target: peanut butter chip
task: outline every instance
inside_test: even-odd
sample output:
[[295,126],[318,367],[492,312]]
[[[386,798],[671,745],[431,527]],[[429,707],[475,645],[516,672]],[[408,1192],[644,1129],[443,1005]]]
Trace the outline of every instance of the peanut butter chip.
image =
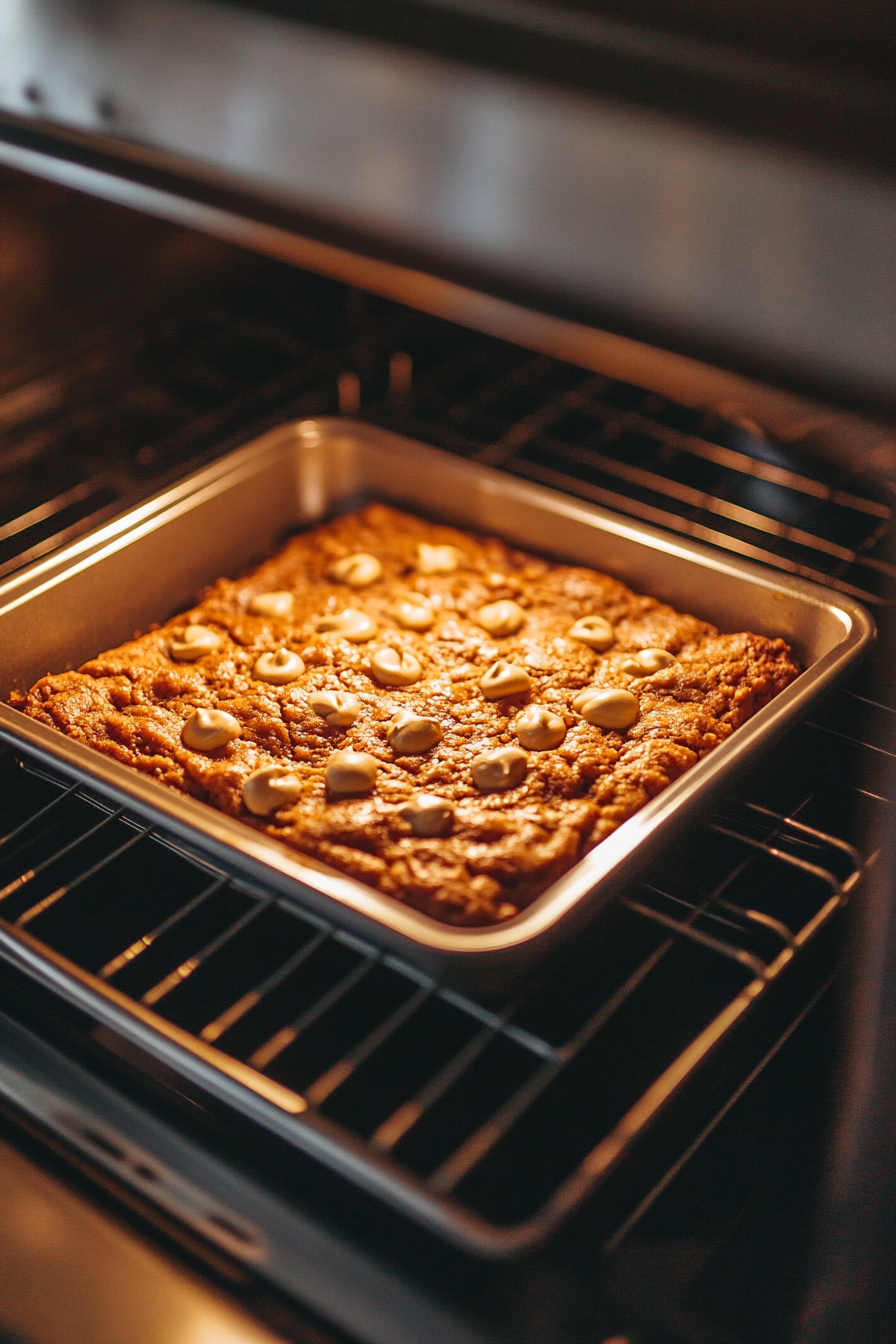
[[273,591],[257,594],[251,599],[248,605],[248,610],[252,614],[270,618],[285,618],[291,615],[295,599],[290,591]]
[[637,698],[630,692],[622,689],[610,689],[591,687],[582,691],[573,701],[573,707],[588,722],[598,727],[612,729],[624,729],[630,727],[639,717],[639,706]]
[[190,624],[174,634],[169,644],[169,654],[175,660],[192,662],[217,650],[221,643],[221,637],[218,633],[206,626]]
[[503,638],[517,633],[525,620],[525,612],[514,600],[504,599],[486,605],[480,608],[476,616],[477,623],[495,638]]
[[451,802],[437,795],[426,793],[418,793],[400,809],[399,815],[409,823],[415,835],[419,837],[433,837],[446,834],[451,828],[455,808]]
[[250,775],[243,785],[242,794],[244,804],[251,813],[258,816],[268,816],[280,809],[295,802],[301,794],[301,785],[297,776],[286,766],[271,765],[258,769]]
[[316,623],[319,631],[342,637],[354,643],[363,643],[373,638],[377,631],[377,623],[365,613],[355,609],[348,608],[337,614],[329,614],[319,618]]
[[416,683],[422,676],[422,667],[418,660],[409,652],[396,650],[392,647],[387,647],[374,652],[370,660],[370,670],[380,684],[390,686],[406,686]]
[[488,670],[481,679],[479,685],[486,699],[493,700],[531,690],[533,682],[526,670],[519,665],[498,659]]
[[482,791],[500,791],[516,787],[524,780],[527,770],[528,758],[525,752],[516,747],[506,746],[481,754],[472,761],[471,768],[474,784]]
[[439,742],[443,735],[441,726],[437,720],[418,716],[409,710],[401,710],[393,717],[387,730],[388,741],[397,755],[414,755],[427,751]]
[[621,670],[629,676],[641,678],[649,676],[675,663],[679,660],[666,650],[658,648],[648,648],[641,651],[623,662]]
[[461,565],[463,558],[459,550],[451,545],[433,545],[421,542],[416,549],[416,568],[421,575],[443,575],[455,572]]
[[374,556],[367,553],[360,552],[340,558],[331,567],[329,573],[330,577],[353,588],[366,587],[382,576],[382,563]]
[[554,749],[562,743],[566,734],[566,725],[563,719],[543,706],[533,705],[524,710],[515,721],[513,727],[521,746],[529,750],[541,751]]
[[590,615],[577,620],[568,632],[568,637],[584,644],[598,652],[606,651],[615,641],[616,637],[613,626],[603,617],[596,615]]
[[404,628],[420,632],[428,630],[433,624],[435,620],[435,612],[429,600],[419,594],[409,594],[404,597],[391,609],[391,613],[395,620]]
[[326,783],[329,790],[336,794],[352,794],[368,792],[374,785],[378,770],[378,764],[375,758],[368,753],[347,749],[332,753],[326,763]]
[[310,695],[308,701],[310,708],[331,727],[347,727],[354,723],[360,713],[361,704],[353,694],[335,691],[320,691]]
[[240,721],[225,711],[201,708],[193,711],[185,723],[181,734],[184,745],[193,750],[202,751],[211,751],[227,744],[239,736],[241,731]]
[[285,648],[281,648],[275,652],[264,653],[258,658],[253,667],[253,677],[273,685],[285,685],[297,679],[305,670],[304,662],[298,654]]

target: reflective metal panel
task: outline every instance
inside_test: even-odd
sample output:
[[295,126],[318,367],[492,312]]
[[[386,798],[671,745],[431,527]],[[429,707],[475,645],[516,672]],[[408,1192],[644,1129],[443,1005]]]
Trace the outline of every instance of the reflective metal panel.
[[627,320],[771,361],[797,359],[815,379],[829,373],[878,394],[893,394],[896,191],[888,178],[680,123],[667,116],[330,33],[256,13],[182,0],[125,0],[113,6],[86,6],[71,0],[5,1],[0,10],[0,108],[102,137],[105,149],[133,158],[135,144],[162,153],[155,166],[175,165],[200,184],[236,187],[256,197],[462,267],[474,267],[507,284],[550,291],[557,300],[626,313]]

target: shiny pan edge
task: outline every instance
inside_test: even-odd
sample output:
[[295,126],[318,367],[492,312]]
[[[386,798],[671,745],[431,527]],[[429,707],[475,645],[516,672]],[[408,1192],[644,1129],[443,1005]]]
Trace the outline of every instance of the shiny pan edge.
[[[707,800],[776,735],[801,718],[812,702],[852,665],[874,638],[874,624],[865,607],[843,594],[645,525],[599,507],[358,422],[332,419],[281,426],[182,481],[63,551],[53,560],[21,571],[0,588],[0,647],[16,648],[16,632],[61,617],[70,589],[83,588],[101,571],[127,588],[127,559],[180,535],[197,516],[230,521],[233,562],[201,553],[179,568],[169,564],[158,580],[172,598],[152,615],[122,616],[131,628],[174,608],[203,583],[241,567],[292,526],[310,525],[345,501],[378,497],[473,530],[497,532],[516,545],[557,555],[568,541],[567,559],[620,573],[600,557],[580,553],[590,542],[647,569],[662,553],[665,571],[675,567],[738,594],[745,608],[769,603],[770,618],[785,615],[800,631],[807,670],[775,700],[587,855],[512,921],[481,929],[460,929],[439,923],[198,802],[182,797],[5,706],[0,707],[0,736],[118,800],[123,796],[189,843],[296,898],[373,942],[465,987],[500,988],[610,898],[656,840]],[[619,576],[690,611],[694,603],[629,574]],[[272,516],[262,525],[238,514],[248,501],[269,501]],[[532,531],[561,540],[560,547],[538,545]],[[814,649],[805,647],[814,626],[825,631]],[[124,634],[88,649],[83,658],[128,636]],[[756,623],[732,619],[733,629]]]

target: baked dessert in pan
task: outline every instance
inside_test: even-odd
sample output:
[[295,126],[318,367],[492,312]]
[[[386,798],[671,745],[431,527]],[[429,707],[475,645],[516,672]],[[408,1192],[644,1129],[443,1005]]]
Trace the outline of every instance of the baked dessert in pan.
[[745,632],[728,634],[586,567],[555,564],[486,539],[375,504],[302,534],[241,579],[220,579],[187,611],[74,671],[45,677],[10,702],[30,716],[443,922],[471,927],[499,923],[517,914],[578,860],[793,681],[802,670],[786,642]]

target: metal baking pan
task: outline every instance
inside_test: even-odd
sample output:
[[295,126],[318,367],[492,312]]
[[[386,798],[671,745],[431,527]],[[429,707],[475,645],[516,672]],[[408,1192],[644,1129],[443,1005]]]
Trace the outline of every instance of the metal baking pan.
[[0,587],[0,697],[27,688],[44,673],[68,670],[191,604],[202,585],[255,563],[291,532],[370,499],[381,499],[476,531],[496,534],[531,551],[593,567],[730,631],[742,629],[787,639],[807,669],[785,692],[586,856],[520,915],[497,927],[449,928],[193,800],[187,799],[5,706],[0,707],[0,736],[114,798],[122,798],[208,856],[264,881],[374,943],[469,991],[498,993],[615,894],[667,831],[701,805],[850,666],[875,635],[871,616],[849,597],[670,535],[588,504],[360,423],[335,418],[286,425],[232,453],[39,566],[28,568]]

